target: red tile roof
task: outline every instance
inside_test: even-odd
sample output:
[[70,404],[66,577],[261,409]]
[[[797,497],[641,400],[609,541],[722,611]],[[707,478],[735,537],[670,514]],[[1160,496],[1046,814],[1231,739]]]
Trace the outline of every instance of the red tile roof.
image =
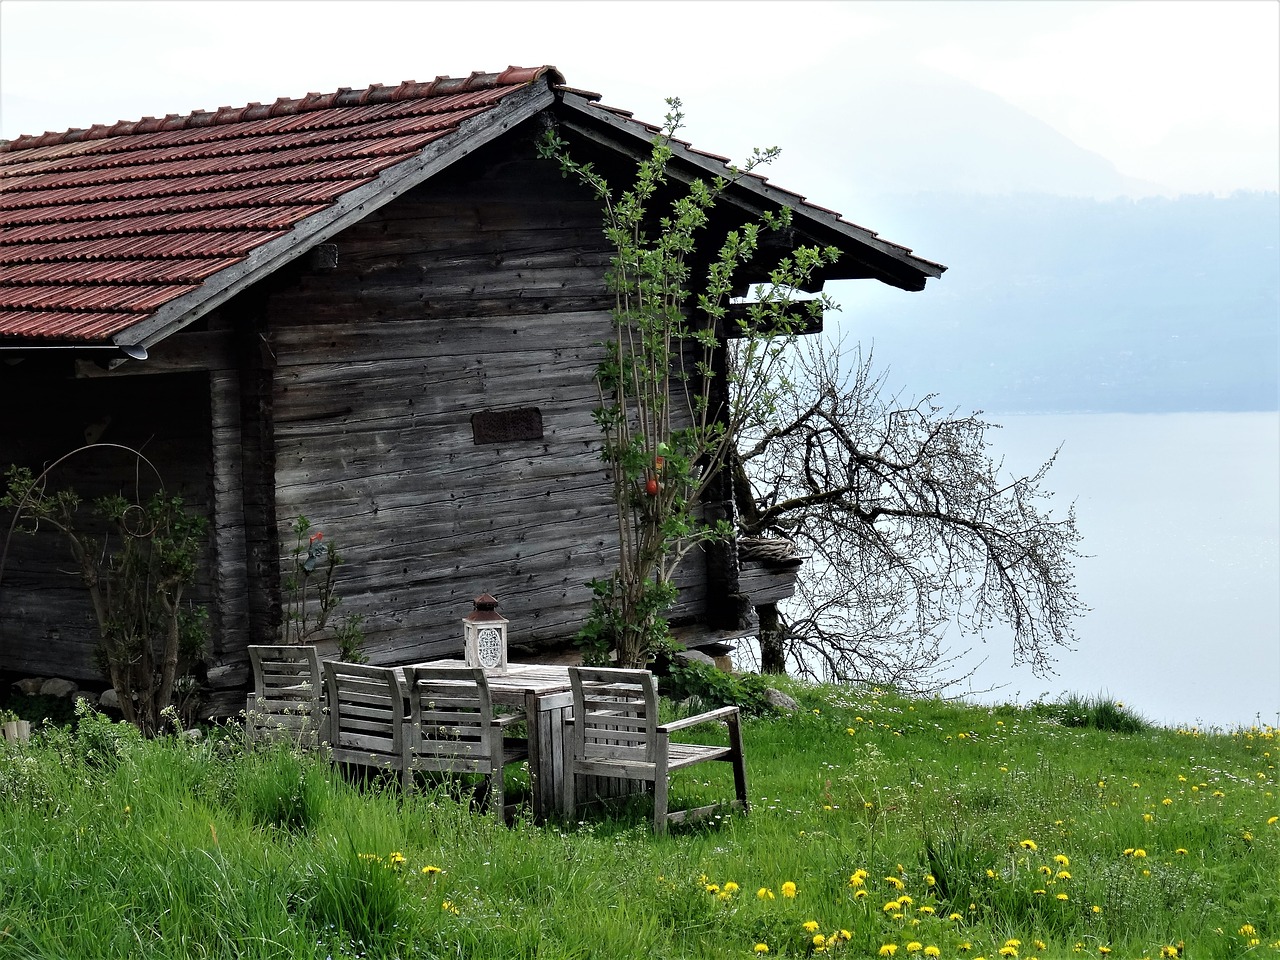
[[[0,141],[0,348],[47,344],[150,346],[522,119],[559,101],[580,122],[633,150],[658,131],[623,111],[599,105],[597,96],[567,88],[555,67],[545,66],[352,90],[259,104]],[[870,276],[907,289],[918,289],[945,269],[753,174],[739,185],[766,203],[792,207],[848,257],[832,276]],[[678,142],[676,155],[713,176],[727,173],[723,159]]]
[[[165,335],[163,324],[144,331],[139,322],[183,301],[215,300],[205,281],[222,280],[222,289],[234,292],[237,263],[242,281],[252,273],[243,266],[250,257],[286,256],[270,245],[312,224],[311,243],[323,227],[332,225],[344,197],[424,155],[426,148],[493,112],[519,92],[563,82],[554,68],[545,66],[367,88],[198,113],[23,137],[0,145],[0,339],[101,342],[118,335],[130,343]],[[307,247],[294,242],[293,256]]]

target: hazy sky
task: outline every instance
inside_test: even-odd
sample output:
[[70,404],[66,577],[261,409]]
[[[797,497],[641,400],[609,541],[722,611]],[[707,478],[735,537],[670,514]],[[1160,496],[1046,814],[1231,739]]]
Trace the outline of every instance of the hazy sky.
[[[1112,162],[1120,172],[1177,193],[1280,188],[1280,9],[1275,0],[1064,0],[832,2],[366,2],[335,0],[149,0],[0,0],[0,137],[233,105],[348,87],[549,63],[559,66],[571,85],[602,92],[607,102],[631,109],[645,119],[661,119],[664,96],[680,95],[689,107],[688,137],[704,148],[740,158],[751,146],[772,144],[770,124],[788,129],[787,150],[813,154],[830,148],[793,131],[840,128],[840,113],[830,108],[871,76],[908,77],[941,74],[971,83],[1029,112],[1078,144]],[[907,102],[899,122],[911,125],[914,111]]]

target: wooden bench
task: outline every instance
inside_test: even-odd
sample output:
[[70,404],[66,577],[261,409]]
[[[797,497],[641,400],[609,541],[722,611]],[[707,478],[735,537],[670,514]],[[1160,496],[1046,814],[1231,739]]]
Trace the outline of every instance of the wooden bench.
[[[721,761],[732,764],[736,797],[727,805],[745,812],[749,809],[746,775],[738,707],[725,707],[665,724],[658,724],[658,697],[656,679],[650,671],[609,668],[570,667],[569,671],[573,701],[573,717],[570,752],[566,767],[571,782],[565,792],[565,817],[573,819],[580,779],[588,777],[622,778],[653,783],[653,826],[656,833],[665,833],[669,823],[707,816],[725,805],[717,804],[674,812],[667,810],[670,773],[702,762]],[[728,746],[712,746],[672,742],[671,733],[709,722],[723,722],[728,729]]]

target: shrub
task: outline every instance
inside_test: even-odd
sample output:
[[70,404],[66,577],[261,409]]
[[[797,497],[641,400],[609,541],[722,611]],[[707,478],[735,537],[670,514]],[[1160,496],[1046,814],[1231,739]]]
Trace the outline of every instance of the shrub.
[[1087,697],[1076,694],[1068,694],[1056,703],[1048,705],[1046,713],[1067,727],[1091,728],[1103,731],[1130,734],[1147,732],[1152,728],[1150,723],[1123,704],[1104,694]]
[[705,663],[675,660],[671,662],[668,672],[659,679],[660,691],[672,700],[698,699],[705,707],[736,706],[745,713],[752,715],[765,715],[774,712],[766,697],[767,683],[760,674],[732,674]]

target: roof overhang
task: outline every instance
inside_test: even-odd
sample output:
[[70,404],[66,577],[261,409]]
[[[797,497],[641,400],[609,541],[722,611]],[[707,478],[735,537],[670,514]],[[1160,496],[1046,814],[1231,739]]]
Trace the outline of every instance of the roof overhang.
[[[940,277],[947,267],[916,256],[909,249],[882,239],[875,232],[848,222],[830,210],[808,203],[801,195],[776,187],[756,174],[735,175],[730,165],[720,158],[696,150],[681,141],[671,141],[674,162],[668,170],[669,177],[686,183],[698,178],[721,177],[734,180],[724,198],[753,218],[784,207],[793,210],[793,227],[818,244],[836,246],[842,253],[837,264],[820,272],[818,280],[871,278],[910,292],[923,290],[927,280]],[[656,129],[595,102],[593,98],[563,87],[558,94],[563,109],[560,121],[566,129],[601,146],[640,159],[647,157]]]

